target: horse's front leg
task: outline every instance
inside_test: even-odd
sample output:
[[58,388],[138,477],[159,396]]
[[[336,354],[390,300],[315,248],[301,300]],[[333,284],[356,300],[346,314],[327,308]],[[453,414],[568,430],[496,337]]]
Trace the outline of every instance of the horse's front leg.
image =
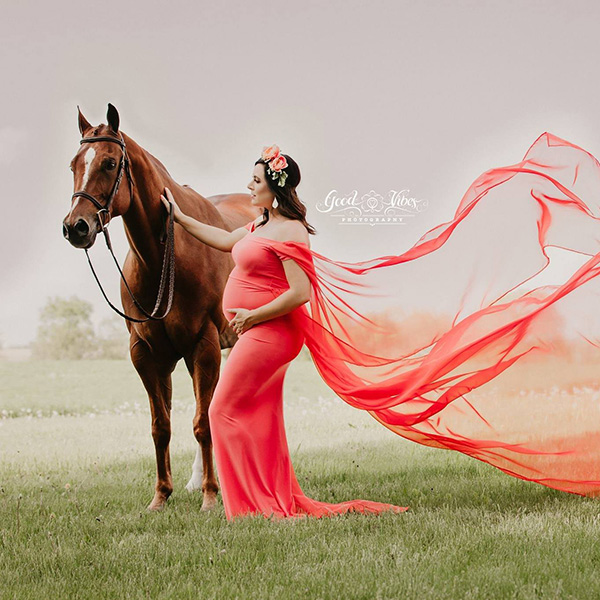
[[193,427],[198,446],[192,470],[192,476],[186,487],[190,491],[202,488],[203,498],[202,510],[211,510],[216,504],[216,496],[219,489],[214,469],[212,451],[212,442],[209,423],[208,410],[219,376],[221,357],[221,352],[217,328],[211,323],[207,323],[203,335],[199,340],[191,354],[185,357],[187,367],[192,377],[196,402],[196,410],[193,422]]
[[146,343],[138,338],[132,338],[130,346],[131,360],[141,379],[149,397],[152,421],[152,435],[155,447],[157,470],[157,478],[154,498],[147,508],[152,511],[162,509],[173,490],[169,449],[171,434],[171,403],[172,391],[171,376],[177,361],[160,361],[155,358]]

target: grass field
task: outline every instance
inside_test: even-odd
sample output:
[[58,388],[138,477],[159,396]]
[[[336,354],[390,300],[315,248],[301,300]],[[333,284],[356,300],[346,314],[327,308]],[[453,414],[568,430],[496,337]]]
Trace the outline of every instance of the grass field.
[[[403,440],[378,424],[369,415],[348,407],[319,378],[310,361],[298,360],[291,365],[286,381],[286,423],[293,464],[306,495],[332,502],[361,498],[411,506],[407,513],[375,516],[349,514],[322,520],[273,521],[253,517],[227,523],[221,506],[210,514],[200,512],[201,496],[185,492],[195,451],[191,427],[193,404],[190,379],[180,365],[174,383],[172,459],[175,491],[163,513],[149,514],[144,510],[153,495],[154,457],[146,395],[129,362],[0,362],[0,598],[375,598],[600,598],[600,501],[574,496],[509,477],[491,467],[457,453],[431,449]],[[494,393],[521,393],[519,382],[541,389],[545,378],[532,367],[525,374],[514,371]],[[573,383],[597,384],[593,365],[565,368],[560,384],[572,394]]]

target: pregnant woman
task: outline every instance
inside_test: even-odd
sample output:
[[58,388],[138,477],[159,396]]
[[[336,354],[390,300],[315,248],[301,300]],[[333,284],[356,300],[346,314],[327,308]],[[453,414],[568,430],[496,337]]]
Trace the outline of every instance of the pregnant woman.
[[264,149],[262,157],[256,162],[249,187],[252,205],[263,208],[263,215],[253,222],[230,233],[187,217],[176,205],[169,189],[161,199],[166,206],[172,201],[176,222],[201,241],[223,251],[231,251],[235,264],[224,291],[222,306],[231,326],[240,337],[228,357],[211,402],[209,416],[217,470],[227,519],[247,514],[260,514],[266,517],[283,518],[328,516],[347,512],[378,513],[384,511],[404,512],[407,508],[372,501],[356,500],[334,504],[317,501],[304,496],[295,476],[288,449],[283,418],[283,386],[285,374],[291,362],[299,353],[305,341],[302,318],[306,313],[305,303],[310,299],[311,280],[297,263],[279,250],[286,245],[311,247],[307,235],[315,230],[305,221],[306,209],[294,191],[300,182],[300,169],[290,156],[281,154],[276,145]]
[[[455,450],[490,464],[512,476],[574,494],[600,496],[600,414],[594,381],[581,393],[516,393],[501,375],[516,363],[542,375],[543,385],[561,384],[572,357],[598,365],[600,276],[600,162],[586,150],[547,132],[538,137],[520,162],[484,172],[467,189],[452,219],[429,230],[408,250],[353,263],[332,260],[310,249],[305,207],[294,192],[301,177],[296,163],[275,146],[265,149],[249,183],[253,205],[263,207],[263,217],[231,233],[194,221],[175,211],[176,219],[202,242],[232,253],[237,266],[229,276],[222,307],[240,338],[230,355],[210,406],[210,420],[227,518],[251,512],[285,517],[330,515],[348,511],[372,512],[406,510],[398,506],[358,500],[336,504],[318,502],[303,495],[290,464],[282,417],[282,385],[286,369],[305,343],[321,377],[338,396],[353,407],[368,411],[378,422],[402,437],[431,447]],[[570,252],[575,261],[562,263],[549,248]],[[537,278],[547,267],[556,265],[553,283]],[[398,215],[399,208],[382,201],[381,216]],[[389,245],[402,243],[396,235],[389,234]]]

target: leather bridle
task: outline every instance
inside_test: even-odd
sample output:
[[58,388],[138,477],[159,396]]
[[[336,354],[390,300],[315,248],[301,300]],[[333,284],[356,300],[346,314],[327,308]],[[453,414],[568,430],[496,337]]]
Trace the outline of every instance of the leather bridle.
[[[106,141],[119,144],[122,152],[116,179],[107,202],[104,206],[92,195],[84,191],[77,191],[72,196],[72,200],[77,197],[84,197],[93,203],[98,209],[97,216],[103,230],[107,226],[110,219],[109,209],[116,194],[117,194],[124,171],[125,172],[129,183],[130,195],[133,199],[133,180],[131,175],[129,158],[126,149],[126,145],[122,137],[118,138],[107,136],[101,136],[99,137],[85,137],[80,140],[80,144]],[[108,218],[105,225],[99,216],[101,214],[106,214]]]
[[[147,318],[141,319],[129,316],[117,308],[109,299],[103,288],[92,264],[87,247],[85,250],[87,259],[95,279],[105,299],[111,308],[121,316],[127,320],[140,323],[152,320],[160,320],[165,318],[171,310],[174,291],[175,275],[174,215],[174,207],[171,203],[165,232],[161,237],[161,243],[165,243],[159,288],[155,305],[151,314],[146,311],[135,297],[114,254],[108,230],[108,225],[111,219],[110,212],[110,207],[117,193],[124,173],[128,179],[130,196],[133,201],[133,189],[134,183],[131,175],[130,164],[125,142],[122,137],[100,136],[98,137],[85,137],[80,140],[80,144],[106,141],[119,144],[122,154],[116,178],[109,197],[104,205],[94,196],[84,191],[77,191],[72,196],[72,201],[77,197],[82,197],[92,202],[98,210],[96,215],[108,249],[117,267],[123,282],[134,304]],[[162,302],[168,272],[169,285],[167,308],[161,316],[156,316]]]

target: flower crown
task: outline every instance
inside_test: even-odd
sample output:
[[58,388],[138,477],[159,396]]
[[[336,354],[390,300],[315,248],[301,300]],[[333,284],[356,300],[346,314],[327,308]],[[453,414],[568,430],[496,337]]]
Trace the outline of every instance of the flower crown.
[[285,157],[280,152],[278,145],[273,145],[268,147],[263,147],[263,150],[261,158],[267,165],[266,170],[273,180],[278,180],[278,186],[284,187],[288,174],[284,170],[288,165]]

